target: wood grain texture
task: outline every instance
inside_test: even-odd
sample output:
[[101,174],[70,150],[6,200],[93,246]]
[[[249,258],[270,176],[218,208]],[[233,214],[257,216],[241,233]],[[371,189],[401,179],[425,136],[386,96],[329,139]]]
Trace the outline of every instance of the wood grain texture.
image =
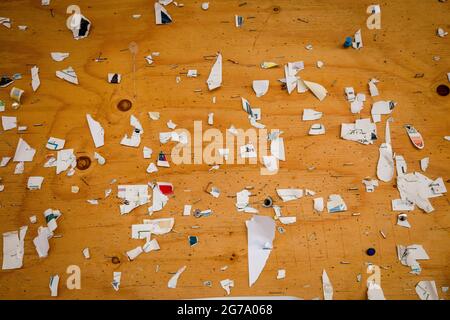
[[[448,110],[450,98],[438,96],[435,91],[437,85],[448,82],[445,74],[450,71],[450,37],[440,38],[435,35],[438,25],[449,31],[450,4],[436,1],[381,1],[382,30],[367,30],[365,10],[373,1],[253,1],[210,1],[209,11],[200,10],[201,1],[184,0],[184,8],[167,7],[175,23],[156,27],[154,21],[153,2],[145,0],[113,0],[77,1],[81,11],[93,24],[89,38],[76,41],[65,26],[65,8],[74,1],[52,1],[51,7],[42,7],[39,1],[4,1],[0,3],[0,15],[13,19],[12,29],[0,26],[0,73],[5,74],[21,73],[25,76],[13,85],[26,90],[20,109],[12,111],[8,88],[0,90],[0,99],[7,103],[7,110],[1,115],[14,115],[29,130],[20,134],[13,130],[0,133],[0,156],[12,156],[20,135],[37,151],[33,163],[26,163],[24,175],[15,175],[12,163],[0,170],[6,188],[0,195],[0,233],[18,229],[29,223],[25,244],[24,266],[21,270],[0,271],[0,299],[50,299],[48,285],[50,274],[60,274],[59,299],[170,299],[224,296],[219,281],[228,278],[236,280],[231,295],[291,295],[307,299],[322,297],[321,272],[325,267],[334,287],[336,299],[366,299],[366,261],[382,265],[382,286],[387,299],[418,299],[414,289],[417,281],[435,279],[441,297],[448,298],[439,288],[450,284],[449,260],[450,222],[448,195],[431,200],[436,212],[426,214],[417,209],[409,214],[411,230],[395,226],[397,213],[391,211],[390,201],[398,197],[395,180],[380,185],[374,193],[366,193],[360,180],[368,176],[375,177],[379,145],[384,139],[384,121],[379,124],[380,140],[370,147],[339,139],[340,123],[354,121],[358,116],[351,114],[343,93],[344,87],[351,86],[369,96],[360,117],[369,117],[372,100],[368,93],[367,82],[372,77],[379,79],[380,99],[397,101],[391,128],[393,150],[405,157],[410,171],[420,171],[420,158],[430,156],[429,177],[449,179],[450,143],[442,138],[450,133]],[[284,131],[287,159],[276,176],[259,176],[259,165],[226,165],[211,173],[207,164],[173,166],[150,175],[144,171],[150,162],[142,157],[142,145],[170,153],[173,143],[160,146],[158,136],[169,119],[192,132],[194,120],[202,120],[205,128],[208,112],[215,112],[214,127],[224,132],[232,124],[240,128],[250,128],[240,103],[241,95],[262,110],[262,124]],[[261,214],[272,216],[274,212],[259,205],[266,195],[276,197],[275,188],[310,188],[324,198],[333,193],[342,194],[349,210],[339,214],[314,214],[310,197],[282,204],[283,214],[297,216],[297,223],[287,227],[284,234],[276,233],[273,251],[262,274],[253,287],[248,288],[246,221],[251,215],[236,212],[232,195],[249,185],[254,186],[256,206]],[[174,232],[157,238],[162,250],[141,255],[133,263],[126,260],[125,252],[141,244],[139,240],[130,240],[131,225],[147,218],[146,205],[120,217],[116,185],[112,186],[114,194],[95,207],[85,200],[102,197],[113,177],[121,184],[146,183],[153,180],[173,182],[176,193],[163,210],[154,214],[153,218],[175,216]],[[98,150],[107,160],[105,167],[94,163],[88,170],[76,172],[75,176],[56,175],[54,168],[42,168],[49,151],[44,146],[50,136],[66,139],[66,147],[75,149],[77,155],[92,155],[95,149],[85,119],[87,112],[104,125],[106,145]],[[285,76],[281,68],[264,70],[258,66],[263,61],[274,61],[280,64],[303,59],[306,67],[301,73],[303,78],[323,84],[330,94],[322,103],[309,93],[288,95],[276,80]],[[51,239],[49,258],[39,260],[32,241],[44,221],[42,213],[48,208],[60,209],[63,214],[56,232],[63,237]],[[421,262],[423,270],[421,276],[410,275],[408,267],[401,265],[396,256],[396,245],[422,244],[432,259]],[[208,93],[205,81],[213,62],[202,57],[223,53],[223,87]],[[131,114],[138,116],[145,130],[140,149],[128,148],[118,144],[123,135],[132,131],[128,119]],[[315,108],[324,112],[325,136],[307,136],[310,123],[300,121],[303,108]],[[68,290],[65,285],[67,267],[73,264],[80,266],[82,274],[82,290]],[[419,151],[412,146],[402,126],[412,123],[424,136],[426,149]],[[193,208],[212,209],[214,214],[207,218],[182,217],[183,205],[199,200]],[[76,86],[55,78],[55,71],[69,66],[77,72],[80,84]],[[342,43],[360,27],[365,47],[361,50],[343,49]],[[138,44],[136,83],[137,97],[133,98],[132,61],[127,47],[132,40]],[[254,79],[270,79],[268,95],[256,98],[250,85]],[[41,174],[45,179],[41,191],[26,190],[27,177]],[[30,67],[40,66],[41,87],[33,94],[30,84]],[[167,289],[167,280],[183,265],[187,266],[175,289]],[[218,200],[202,190],[210,181],[223,192]],[[111,285],[113,271],[122,271],[121,291],[115,292]],[[118,101],[125,98],[134,101],[130,112],[120,112],[116,107]],[[122,73],[122,83],[114,86],[106,82],[108,72]],[[70,57],[62,62],[52,61],[50,51],[70,52]],[[179,73],[196,68],[201,76],[190,80]],[[149,67],[143,57],[155,51],[161,53]],[[147,111],[161,111],[161,121],[149,121]],[[189,248],[187,235],[198,235],[199,245]],[[244,16],[243,28],[234,27],[234,14]],[[286,280],[275,280],[278,268],[287,269]],[[85,261],[81,250],[90,247],[92,259]],[[377,248],[376,256],[368,257],[364,252],[369,247]],[[119,256],[122,263],[113,266],[110,256]],[[38,216],[38,223],[30,226],[28,219],[32,215]],[[100,53],[108,60],[100,63],[93,61]],[[78,194],[71,193],[72,184],[81,187]],[[326,63],[321,70],[315,66],[317,59]],[[212,289],[202,285],[207,279],[213,282]],[[25,32],[16,29],[21,24],[29,26]],[[139,20],[131,18],[134,13],[143,14]],[[380,237],[381,228],[387,235],[387,240]],[[415,73],[424,73],[424,78],[414,78]],[[313,44],[313,51],[305,50],[307,44]],[[357,274],[362,274],[362,282],[356,282]]]

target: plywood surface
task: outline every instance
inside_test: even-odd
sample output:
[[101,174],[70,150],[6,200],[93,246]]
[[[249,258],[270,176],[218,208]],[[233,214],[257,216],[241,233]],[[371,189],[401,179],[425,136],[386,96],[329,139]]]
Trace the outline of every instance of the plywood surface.
[[[419,280],[435,280],[438,288],[450,284],[449,259],[450,221],[448,196],[432,199],[435,212],[426,214],[417,209],[410,213],[411,230],[395,226],[397,213],[391,211],[390,201],[399,197],[394,180],[381,184],[374,193],[366,193],[360,180],[368,176],[375,178],[379,144],[384,140],[384,122],[377,124],[381,139],[373,145],[367,146],[340,139],[340,123],[370,116],[371,99],[366,83],[373,77],[379,79],[380,99],[397,101],[391,128],[393,150],[407,159],[409,171],[420,171],[420,158],[431,157],[427,177],[449,179],[450,143],[442,138],[450,133],[448,110],[450,98],[436,95],[436,85],[447,82],[446,73],[450,71],[450,37],[440,38],[435,35],[438,25],[449,31],[450,4],[436,1],[382,1],[382,30],[367,30],[365,9],[372,1],[210,1],[209,11],[200,10],[200,1],[184,1],[185,7],[167,6],[174,24],[155,26],[152,1],[142,0],[77,1],[83,14],[93,22],[89,38],[76,41],[65,26],[65,8],[74,1],[52,1],[51,7],[42,7],[39,1],[7,1],[0,2],[0,15],[13,19],[11,30],[0,25],[0,73],[7,74],[22,73],[24,77],[13,85],[26,90],[20,109],[12,110],[9,88],[0,89],[0,98],[8,105],[3,115],[17,115],[19,124],[28,126],[28,131],[18,134],[16,130],[0,132],[0,156],[12,156],[20,135],[37,151],[34,161],[26,164],[24,174],[15,176],[13,163],[0,169],[5,189],[0,195],[0,232],[12,231],[28,224],[23,269],[0,272],[0,299],[50,299],[48,284],[50,275],[59,274],[61,279],[58,299],[168,299],[208,297],[226,295],[218,281],[229,278],[236,282],[231,295],[289,295],[307,299],[322,297],[321,274],[325,268],[334,287],[336,299],[366,299],[366,261],[382,266],[382,286],[387,299],[417,299],[414,288]],[[173,166],[149,175],[145,171],[150,161],[142,158],[142,145],[157,151],[170,152],[174,144],[159,145],[159,132],[168,131],[166,123],[169,119],[192,132],[194,120],[202,120],[206,129],[208,112],[215,112],[214,127],[223,132],[232,125],[245,129],[250,127],[240,103],[240,96],[246,97],[253,105],[262,109],[262,121],[268,128],[284,130],[287,159],[276,176],[260,176],[259,165],[225,165],[211,173],[207,164]],[[145,205],[124,216],[120,216],[116,185],[110,186],[112,178],[125,185],[165,180],[174,184],[175,194],[163,210],[154,214],[152,218],[175,217],[174,232],[157,238],[162,250],[142,255],[130,263],[123,253],[143,243],[130,239],[131,225],[148,217]],[[246,221],[251,215],[236,211],[234,194],[247,186],[254,186],[252,200],[262,215],[273,216],[272,210],[259,205],[268,194],[274,197],[286,215],[297,216],[297,224],[286,226],[284,234],[276,233],[273,251],[261,276],[253,287],[248,287]],[[66,148],[74,148],[77,156],[92,156],[95,150],[85,118],[88,112],[106,128],[105,146],[97,150],[108,160],[104,167],[96,163],[70,177],[43,166],[50,151],[44,148],[49,136],[66,139]],[[305,61],[302,78],[323,84],[330,94],[322,103],[309,93],[288,95],[277,80],[284,77],[282,68],[263,70],[258,65],[263,61],[274,61],[280,64],[300,60]],[[275,188],[310,188],[325,198],[332,193],[342,194],[349,211],[340,214],[314,213],[311,196],[283,204],[276,196]],[[43,213],[46,208],[60,209],[63,214],[56,233],[63,237],[50,239],[49,258],[39,259],[32,242],[39,226],[44,224]],[[420,263],[424,272],[419,276],[412,275],[397,259],[395,245],[423,244],[431,259]],[[223,54],[223,87],[209,93],[205,82],[214,60],[204,58],[218,51]],[[303,108],[314,108],[324,112],[325,136],[307,136],[310,123],[300,121]],[[140,148],[135,149],[119,145],[124,133],[132,133],[128,118],[132,114],[139,118],[145,130]],[[347,85],[369,96],[361,115],[352,115],[343,93]],[[412,123],[424,136],[426,148],[420,151],[412,146],[402,126]],[[81,290],[66,289],[66,267],[77,264],[81,269]],[[55,71],[69,66],[77,72],[80,83],[77,87],[55,77]],[[344,49],[341,44],[361,27],[364,44],[363,50]],[[182,217],[183,204],[194,203],[193,208],[214,210],[212,217]],[[256,79],[270,79],[270,90],[264,97],[256,98],[250,83]],[[127,49],[132,40],[140,46],[136,59],[136,98],[134,94],[131,56]],[[40,68],[41,87],[33,94],[30,84],[30,69],[34,64]],[[42,190],[26,190],[27,178],[33,175],[45,176]],[[187,266],[175,289],[167,289],[167,280],[183,265]],[[215,199],[202,190],[210,181],[221,190],[221,198]],[[122,271],[121,291],[115,292],[111,285],[113,271]],[[98,205],[91,205],[85,200],[103,197],[104,190],[113,187],[113,194]],[[114,86],[106,82],[108,72],[122,73],[122,83]],[[70,52],[70,57],[62,62],[52,61],[50,51]],[[120,112],[116,102],[125,98],[133,101],[131,111]],[[161,53],[149,67],[143,57],[156,51]],[[161,121],[150,121],[148,111],[161,111]],[[187,239],[189,235],[199,236],[199,245],[190,248]],[[234,27],[234,14],[244,16],[243,28]],[[183,73],[196,68],[201,76],[189,80]],[[279,268],[287,269],[286,280],[275,280]],[[92,259],[85,261],[81,250],[90,247]],[[378,251],[370,258],[364,253],[370,246]],[[118,256],[122,262],[117,265],[111,263],[111,256]],[[38,224],[30,225],[30,215],[38,216]],[[102,63],[93,61],[100,54],[108,59]],[[72,184],[81,187],[78,194],[71,193]],[[321,70],[315,66],[317,59],[326,63]],[[202,285],[207,279],[213,282],[212,289]],[[28,25],[26,32],[18,30],[17,25]],[[141,19],[133,19],[132,14],[142,14]],[[424,73],[424,78],[414,78],[416,73]],[[313,44],[313,50],[305,50],[307,44]],[[360,273],[363,281],[355,280]]]

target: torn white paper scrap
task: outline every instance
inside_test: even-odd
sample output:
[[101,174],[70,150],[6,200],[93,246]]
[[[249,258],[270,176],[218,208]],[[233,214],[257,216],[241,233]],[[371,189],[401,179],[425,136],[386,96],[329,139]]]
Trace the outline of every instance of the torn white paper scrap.
[[70,65],[67,69],[64,69],[60,71],[56,71],[56,76],[59,78],[71,83],[79,85],[78,84],[78,78],[74,70]]
[[82,252],[84,257],[86,258],[84,259],[90,259],[90,253],[89,248],[84,248]]
[[148,253],[148,252],[160,250],[160,248],[159,244],[156,239],[152,239],[151,241],[146,242],[142,248],[144,252]]
[[313,109],[304,109],[303,112],[302,120],[305,121],[317,120],[321,118],[323,114],[322,112],[317,111]]
[[62,172],[66,170],[70,167],[74,168],[76,165],[76,158],[74,154],[74,150],[72,149],[62,149],[64,150],[60,150],[57,152],[56,167],[56,174],[60,174]]
[[153,191],[153,201],[151,209],[151,211],[160,211],[167,203],[169,199],[167,195],[161,191],[160,187],[162,186],[166,186],[172,189],[174,189],[173,188],[172,184],[164,182],[159,182],[155,185],[152,185]]
[[24,248],[24,241],[28,227],[29,226],[22,226],[19,231],[14,231],[3,233],[3,259],[2,270],[8,270],[21,268],[23,264]]
[[[379,280],[377,281],[376,275],[368,278],[366,283],[368,290],[367,292],[368,300],[386,300],[382,289]],[[371,264],[369,264],[367,269],[367,273],[371,273],[378,272],[374,270],[376,267],[379,271],[379,267]]]
[[327,204],[327,209],[329,213],[342,212],[347,210],[347,207],[344,201],[340,195],[336,194],[333,194],[329,196]]
[[90,31],[91,23],[85,16],[80,13],[80,9],[77,5],[72,5],[66,8],[67,14],[72,14],[66,21],[66,27],[72,31],[73,37],[76,41],[84,38],[88,36]]
[[429,157],[426,157],[420,160],[420,164],[421,170],[425,172],[427,169],[429,165]]
[[368,82],[368,84],[370,93],[372,97],[380,95],[378,89],[376,85],[379,81],[377,79],[373,78]]
[[135,248],[126,252],[127,258],[128,256],[129,261],[133,261],[134,260],[142,253],[143,253],[143,250],[141,246],[139,246]]
[[44,180],[44,177],[38,176],[30,176],[27,183],[27,188],[30,190],[37,190],[41,189],[41,186]]
[[359,49],[363,47],[362,37],[361,33],[361,29],[360,29],[355,33],[353,42],[352,43],[352,47],[355,49]]
[[193,69],[189,69],[191,70],[188,70],[187,74],[186,74],[188,78],[195,78],[199,75],[198,74],[197,70]]
[[374,179],[365,179],[361,182],[365,185],[366,189],[366,192],[373,192],[375,191],[375,187],[378,187],[379,185],[378,180]]
[[44,258],[48,256],[48,252],[50,248],[49,246],[49,242],[48,240],[52,235],[51,231],[46,227],[39,227],[38,230],[38,235],[33,240],[34,245],[39,257],[40,258]]
[[345,87],[344,90],[346,97],[347,101],[351,102],[355,101],[356,97],[355,92],[353,87]]
[[278,161],[276,157],[274,156],[263,156],[263,163],[269,172],[277,172],[279,168],[278,167]]
[[279,217],[278,219],[282,224],[287,225],[291,224],[296,223],[296,217]]
[[62,150],[65,144],[65,141],[66,140],[53,137],[50,137],[48,141],[47,140],[46,148],[50,150]]
[[221,86],[222,82],[222,55],[218,52],[216,61],[213,66],[211,70],[208,78],[206,82],[207,82],[208,87],[209,91],[213,90]]
[[321,85],[317,83],[304,80],[303,81],[304,85],[321,101],[323,101],[325,98],[327,94],[327,90]]
[[123,200],[123,204],[120,205],[120,212],[122,215],[130,212],[134,209],[149,202],[150,197],[148,193],[148,185],[146,184],[144,185],[118,185],[118,192],[117,197]]
[[321,124],[312,124],[309,130],[308,134],[311,135],[321,135],[325,134],[325,127]]
[[252,219],[246,221],[247,232],[248,236],[248,259],[249,281],[250,288],[255,283],[262,271],[273,248],[273,242],[275,235],[275,221],[270,217],[253,215]]
[[407,173],[407,164],[403,156],[399,155],[396,155],[395,158],[397,175],[399,176]]
[[382,143],[379,148],[379,158],[377,166],[377,175],[379,179],[385,182],[389,182],[393,178],[394,172],[394,167],[393,152],[391,144],[390,132],[390,128],[389,124],[391,117],[386,122],[385,143]]
[[285,155],[284,140],[282,137],[278,137],[274,139],[272,139],[270,146],[271,155],[275,156],[278,160],[285,161]]
[[323,292],[324,296],[324,300],[333,300],[333,288],[329,278],[325,270],[323,270],[322,277]]
[[7,131],[17,127],[17,118],[12,116],[2,116],[2,124],[3,130]]
[[115,291],[118,291],[119,289],[120,284],[121,280],[121,272],[113,272],[113,280],[112,285]]
[[438,294],[435,282],[434,280],[430,281],[421,281],[416,285],[415,290],[417,294],[421,300],[439,300]]
[[94,159],[97,160],[98,164],[100,165],[104,165],[106,163],[106,159],[98,153],[96,152],[94,152]]
[[341,138],[347,140],[359,142],[359,143],[368,145],[369,144],[373,144],[373,141],[377,139],[377,132],[375,123],[371,123],[369,118],[364,119],[357,119],[354,124],[350,124],[342,123],[341,128]]
[[409,211],[414,210],[414,203],[411,202],[407,200],[398,199],[394,199],[393,201],[392,199],[392,210],[395,211]]
[[443,28],[438,27],[436,32],[438,36],[443,38],[444,37],[448,35],[448,31],[447,33]]
[[36,152],[36,150],[30,147],[27,142],[21,138],[19,138],[15,153],[13,160],[15,162],[28,162],[33,161],[34,156]]
[[303,190],[301,189],[276,189],[276,191],[278,195],[283,201],[284,202],[295,200],[301,198],[303,195]]
[[14,173],[15,174],[22,174],[24,171],[24,162],[18,162],[15,168]]
[[121,74],[115,73],[108,73],[107,78],[108,83],[113,84],[119,84],[121,81]]
[[60,275],[53,275],[55,276],[50,276],[49,288],[50,288],[52,298],[53,297],[57,297],[58,295],[59,276]]
[[144,159],[150,159],[152,155],[153,152],[151,148],[144,146],[143,149],[143,155]]
[[284,279],[286,276],[286,270],[284,269],[279,269],[277,272],[277,280]]
[[213,125],[214,123],[214,113],[209,113],[208,115],[208,119],[207,121],[208,125]]
[[171,17],[167,11],[160,3],[156,2],[155,2],[154,6],[155,12],[155,23],[158,25],[166,24],[170,24],[172,22],[172,18]]
[[182,273],[186,270],[186,266],[184,266],[181,268],[169,279],[168,284],[168,288],[176,288],[178,279]]
[[152,162],[153,163],[150,163],[146,170],[147,173],[153,173],[158,171],[158,169],[156,165]]
[[4,167],[8,164],[11,159],[11,157],[2,157],[1,161],[0,162],[0,167]]
[[130,118],[130,125],[134,127],[131,137],[129,137],[126,133],[125,135],[122,139],[120,143],[123,145],[133,147],[138,147],[140,144],[141,140],[141,136],[144,132],[142,126],[137,118],[133,115],[131,115]]
[[33,66],[31,69],[31,74],[32,80],[31,85],[34,92],[37,90],[40,85],[39,73],[39,69],[37,66]]
[[397,225],[408,228],[411,228],[411,226],[407,219],[407,214],[399,214],[397,218]]
[[252,84],[253,89],[256,95],[256,97],[260,97],[265,95],[268,91],[269,87],[269,80],[254,80]]
[[189,216],[191,213],[192,205],[184,205],[183,216]]
[[159,120],[160,116],[160,113],[158,112],[148,112],[150,119],[155,120],[153,121]]
[[397,103],[393,101],[376,101],[372,106],[371,113],[374,124],[381,121],[381,115],[386,115],[391,114]]
[[323,197],[318,197],[320,198],[314,198],[313,200],[313,204],[314,210],[316,210],[318,212],[323,212],[324,208],[324,201]]
[[411,274],[420,274],[422,269],[421,269],[420,265],[417,260],[426,260],[430,259],[422,245],[415,244],[406,247],[401,245],[397,245],[397,250],[398,258],[402,264],[411,267]]
[[234,287],[234,281],[229,279],[225,279],[225,280],[220,281],[220,283],[223,289],[226,291],[226,292],[228,296],[231,292],[231,288]]
[[62,61],[68,57],[69,57],[69,53],[57,52],[51,52],[51,56],[53,60],[58,62]]
[[176,128],[178,126],[171,120],[170,119],[167,123],[167,127],[170,129],[172,129],[172,130]]
[[100,123],[98,121],[94,120],[90,114],[86,114],[86,116],[88,124],[95,147],[98,148],[104,145],[104,130]]

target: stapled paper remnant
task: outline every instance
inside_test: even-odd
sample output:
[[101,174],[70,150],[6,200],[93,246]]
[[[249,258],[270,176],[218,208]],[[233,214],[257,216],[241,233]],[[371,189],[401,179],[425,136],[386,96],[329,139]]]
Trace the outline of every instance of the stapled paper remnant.
[[79,85],[77,84],[79,84],[77,75],[76,74],[74,70],[70,65],[67,69],[64,69],[60,71],[56,71],[56,76],[59,78],[71,83]]
[[286,275],[286,270],[284,269],[279,269],[277,272],[277,280],[285,279]]
[[52,165],[56,167],[56,174],[61,174],[59,173],[66,171],[70,166],[72,169],[76,167],[76,158],[74,154],[74,149],[62,149],[64,150],[59,150],[57,153],[57,157],[56,162]]
[[86,114],[86,116],[91,135],[94,142],[95,147],[98,148],[104,145],[104,130],[100,123],[98,121],[94,120],[90,114]]
[[327,95],[328,91],[321,85],[317,83],[299,79],[299,83],[302,83],[302,86],[307,88],[309,90],[321,101],[323,101]]
[[417,275],[421,273],[421,269],[420,265],[417,260],[426,260],[430,259],[422,245],[414,244],[406,247],[401,245],[397,245],[397,250],[398,258],[402,264],[402,265],[409,266],[411,269],[410,273]]
[[434,280],[430,281],[421,281],[416,285],[415,290],[417,294],[421,300],[439,300],[438,294],[435,282]]
[[209,91],[213,90],[221,86],[222,82],[222,55],[218,52],[217,57],[217,58],[211,70],[208,78],[206,82],[207,82],[208,87]]
[[169,279],[168,284],[168,288],[176,288],[178,279],[182,273],[186,270],[186,266],[183,266]]
[[255,283],[265,266],[267,259],[268,259],[273,248],[273,242],[275,235],[275,222],[271,217],[254,215],[251,219],[246,221],[246,224],[248,236],[248,259],[249,281],[250,288]]
[[106,159],[98,153],[96,152],[94,152],[94,159],[96,159],[99,165],[104,165],[106,163]]
[[153,207],[149,208],[149,212],[154,212],[162,210],[162,209],[167,203],[169,199],[168,196],[169,195],[173,194],[173,185],[169,183],[165,182],[157,182],[154,186],[152,183],[151,187],[153,188],[153,201],[152,206]]
[[324,300],[333,300],[333,287],[327,274],[325,270],[323,270],[322,278],[323,292],[324,296]]
[[329,213],[342,212],[347,210],[347,207],[344,201],[340,195],[336,194],[333,194],[329,196],[327,204],[327,209]]
[[133,115],[131,115],[130,118],[130,125],[135,128],[134,129],[130,138],[126,133],[125,135],[122,139],[120,143],[123,145],[133,147],[138,147],[140,144],[141,140],[141,136],[144,132],[144,131],[141,124],[137,118]]
[[115,73],[108,73],[108,77],[107,79],[108,83],[113,84],[119,84],[121,81],[121,74]]
[[399,214],[397,217],[397,225],[408,228],[411,228],[411,226],[407,219],[407,214]]
[[165,24],[169,24],[173,21],[171,17],[167,11],[160,3],[156,2],[155,2],[154,6],[155,12],[155,23],[158,25]]
[[2,270],[8,270],[21,268],[23,264],[24,248],[24,240],[27,232],[28,226],[22,226],[19,231],[14,231],[3,233],[3,259]]
[[118,192],[117,197],[124,200],[120,207],[120,211],[121,215],[126,214],[130,212],[134,209],[149,202],[150,197],[148,193],[148,185],[147,184],[143,185],[118,185]]
[[69,57],[69,53],[57,52],[51,52],[51,56],[53,60],[58,62],[62,61],[67,58]]
[[444,37],[448,35],[448,31],[447,33],[443,28],[438,27],[436,32],[438,36],[443,38]]

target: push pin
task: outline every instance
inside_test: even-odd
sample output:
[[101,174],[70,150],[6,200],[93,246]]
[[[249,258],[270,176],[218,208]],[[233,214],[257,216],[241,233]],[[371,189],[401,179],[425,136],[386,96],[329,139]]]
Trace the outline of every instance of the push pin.
[[345,41],[343,46],[345,47],[343,48],[347,48],[351,46],[352,44],[352,37],[346,37]]
[[271,197],[270,196],[268,197],[263,201],[263,205],[265,208],[269,208],[272,207],[273,203],[273,201]]

